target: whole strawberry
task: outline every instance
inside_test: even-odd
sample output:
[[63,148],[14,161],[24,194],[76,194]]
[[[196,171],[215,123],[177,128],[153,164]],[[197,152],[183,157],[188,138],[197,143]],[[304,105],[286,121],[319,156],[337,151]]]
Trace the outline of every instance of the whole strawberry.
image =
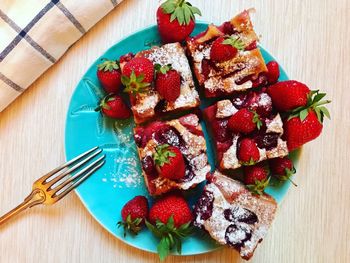
[[157,147],[155,152],[153,156],[154,161],[161,177],[168,178],[168,179],[177,180],[183,178],[185,175],[185,163],[182,154],[178,148],[174,146],[169,146],[168,144],[164,144]]
[[324,116],[330,118],[330,115],[327,109],[323,105],[331,102],[329,100],[321,101],[326,95],[325,93],[318,93],[318,91],[311,91],[309,96],[307,102],[306,106],[298,108],[291,112],[291,114],[288,119],[284,121],[284,134],[287,144],[289,151],[293,151],[309,141],[313,140],[319,136],[323,128],[323,124]]
[[155,65],[156,75],[155,86],[160,95],[166,100],[170,102],[174,102],[180,95],[181,82],[181,78],[180,74],[169,65],[162,66],[158,64]]
[[237,55],[239,49],[240,50],[244,50],[244,45],[242,41],[238,38],[229,36],[230,37],[220,37],[215,40],[212,45],[210,52],[210,59],[216,62],[223,62],[229,60],[233,58]]
[[180,42],[184,41],[192,32],[195,26],[195,14],[201,15],[200,10],[196,7],[193,6],[188,2],[184,0],[167,0],[158,8],[157,13],[157,18],[158,30],[161,37],[163,43]]
[[122,85],[121,80],[121,75],[120,68],[118,62],[119,61],[114,61],[105,59],[102,63],[98,65],[97,76],[103,88],[108,94],[111,93],[117,93]]
[[191,223],[193,219],[192,213],[185,199],[179,195],[171,194],[162,197],[156,201],[150,210],[149,217],[150,222],[145,221],[147,226],[160,240],[158,247],[157,247],[159,256],[161,260],[165,259],[171,250],[176,246],[178,253],[181,253],[181,245],[182,239],[192,234],[193,230]]
[[310,90],[305,84],[292,80],[285,81],[279,82],[271,86],[267,89],[267,93],[269,94],[272,99],[273,104],[278,111],[290,111],[295,109],[299,107],[306,106],[310,92]]
[[241,141],[238,148],[238,153],[237,155],[239,160],[245,165],[252,165],[259,161],[260,157],[260,154],[255,142],[255,141],[249,138],[245,138],[241,140]]
[[273,84],[277,82],[280,75],[279,66],[277,62],[275,61],[271,61],[266,64],[268,70],[267,75],[268,82],[269,84]]
[[128,92],[134,94],[141,93],[147,91],[154,78],[154,66],[152,62],[148,59],[143,57],[135,57],[126,63],[122,69],[122,75],[121,79],[123,84],[126,87],[123,92]]
[[131,114],[130,110],[127,105],[123,102],[122,98],[119,95],[109,94],[101,100],[100,105],[94,110],[97,111],[101,111],[105,116],[116,119],[126,119],[130,118]]
[[148,217],[148,201],[146,197],[142,196],[136,196],[125,204],[122,209],[121,213],[122,219],[123,221],[118,222],[118,227],[124,227],[124,237],[126,236],[126,232],[127,230],[131,232],[132,234],[136,234],[141,230],[145,223]]
[[289,180],[294,186],[297,186],[290,178],[296,171],[291,160],[287,157],[282,157],[284,158],[278,158],[270,159],[269,162],[271,172],[278,180],[283,181]]
[[244,169],[244,182],[247,186],[247,187],[252,193],[260,195],[264,192],[265,188],[269,185],[269,181],[270,179],[268,176],[268,172],[266,168],[261,164],[256,164],[258,165],[250,166],[245,166]]
[[258,114],[256,112],[248,110],[247,108],[242,108],[237,112],[233,115],[230,118],[228,122],[228,127],[234,132],[239,132],[247,134],[252,132],[257,129],[259,130],[261,128],[262,124]]

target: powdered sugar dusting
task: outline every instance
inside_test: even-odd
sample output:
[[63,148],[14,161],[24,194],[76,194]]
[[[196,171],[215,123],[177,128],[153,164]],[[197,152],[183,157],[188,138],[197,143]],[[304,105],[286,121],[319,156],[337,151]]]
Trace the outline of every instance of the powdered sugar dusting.
[[[206,207],[200,208],[197,212],[195,221],[197,225],[203,226],[208,231],[212,238],[221,244],[240,244],[239,253],[244,257],[250,257],[258,244],[266,235],[267,231],[273,220],[277,206],[273,198],[267,195],[259,196],[255,196],[245,189],[244,185],[237,181],[224,176],[220,173],[216,171],[214,174],[213,182],[207,185],[203,191],[209,192],[214,196],[213,209],[211,215],[207,220],[202,220],[201,215],[206,212]],[[256,215],[256,220],[251,222],[239,220],[244,217],[244,214],[247,213],[247,210]],[[230,218],[225,217],[225,209],[230,211]],[[231,198],[232,192],[236,192],[239,196],[233,199]],[[224,184],[226,189],[221,188]],[[233,231],[228,231],[230,227]]]
[[230,100],[224,100],[217,102],[217,105],[216,118],[224,118],[229,117],[233,115],[238,111],[234,106]]
[[272,120],[268,119],[266,119],[266,125],[267,129],[266,131],[267,133],[272,132],[277,133],[282,135],[283,133],[283,124],[281,119],[280,114],[277,114]]
[[233,142],[231,146],[223,155],[222,161],[222,165],[224,169],[235,169],[240,167],[241,165],[237,157],[237,144],[239,136],[237,135],[236,134],[233,138]]

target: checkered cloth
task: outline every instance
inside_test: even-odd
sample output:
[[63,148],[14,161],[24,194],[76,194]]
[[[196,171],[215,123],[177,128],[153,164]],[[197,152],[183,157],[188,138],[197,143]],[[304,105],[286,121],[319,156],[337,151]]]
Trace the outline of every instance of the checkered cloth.
[[0,0],[0,112],[18,96],[44,72],[51,66],[64,54],[66,50],[84,34],[97,22],[123,0],[8,0]]

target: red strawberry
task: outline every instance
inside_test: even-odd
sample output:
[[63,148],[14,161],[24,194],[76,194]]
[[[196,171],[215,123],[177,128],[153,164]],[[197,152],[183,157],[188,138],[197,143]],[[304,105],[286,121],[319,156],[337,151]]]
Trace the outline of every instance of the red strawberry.
[[156,64],[155,67],[157,73],[156,74],[156,78],[155,85],[157,90],[162,97],[166,100],[170,102],[174,102],[180,95],[181,81],[181,77],[179,73],[171,68],[171,65],[167,65],[163,66]]
[[297,108],[302,106],[306,106],[308,99],[308,95],[310,94],[310,90],[305,84],[292,80],[287,81],[279,82],[271,86],[267,89],[267,93],[269,94],[272,99],[273,104],[278,111],[290,111]]
[[148,201],[146,197],[142,196],[136,196],[125,204],[122,209],[121,213],[122,219],[123,221],[118,222],[118,227],[124,226],[124,238],[126,235],[126,230],[128,230],[133,234],[137,234],[141,229],[148,217]]
[[261,195],[262,194],[269,183],[268,172],[263,165],[259,164],[257,165],[244,167],[244,182],[247,186],[248,189],[255,194]]
[[157,18],[158,30],[161,37],[163,43],[180,42],[184,41],[192,32],[195,26],[195,14],[201,15],[200,10],[184,0],[167,0],[158,8],[157,13]]
[[171,216],[173,216],[174,222],[175,227],[179,227],[182,225],[192,221],[193,217],[192,213],[185,199],[179,195],[175,194],[171,194],[163,197],[157,200],[151,208],[150,210],[149,219],[151,223],[155,224],[157,220],[161,221],[162,223],[166,224]]
[[247,134],[253,132],[257,127],[258,131],[261,128],[262,124],[258,114],[256,112],[248,110],[247,108],[242,108],[244,109],[241,109],[233,115],[230,118],[228,122],[228,127],[234,132],[239,132]]
[[285,138],[286,138],[289,151],[293,151],[309,141],[313,140],[319,136],[323,128],[322,123],[318,119],[316,114],[313,110],[309,110],[306,118],[302,121],[299,116],[290,119],[284,122]]
[[168,144],[164,144],[157,147],[153,157],[158,170],[159,170],[160,176],[170,179],[175,180],[182,179],[185,175],[185,165],[184,160],[182,154],[178,148],[174,146],[169,146]]
[[247,138],[245,138],[241,140],[238,150],[238,159],[246,165],[251,165],[257,162],[260,158],[260,154],[255,142],[254,141],[254,140]]
[[105,61],[98,65],[97,76],[102,86],[107,93],[117,93],[122,85],[121,80],[121,73],[119,69],[120,69],[118,62],[119,61],[114,61],[105,59],[103,60]]
[[287,141],[288,149],[291,151],[316,138],[319,136],[323,128],[323,124],[324,116],[330,118],[330,115],[327,109],[323,105],[331,102],[329,100],[321,101],[326,95],[325,93],[318,93],[318,91],[311,91],[308,97],[306,106],[295,109],[291,114],[288,119],[284,121],[284,136]]
[[154,205],[151,207],[149,215],[150,222],[146,222],[147,227],[161,240],[157,248],[161,260],[165,259],[171,250],[176,247],[179,254],[181,254],[181,239],[186,237],[193,233],[193,229],[190,225],[193,219],[192,213],[185,199],[177,194],[171,194],[162,197],[155,201]]
[[242,41],[239,38],[235,37],[218,37],[213,43],[210,52],[210,59],[217,62],[221,62],[229,60],[233,58],[237,55],[238,51],[238,50],[242,50],[244,49],[244,45]]
[[273,84],[277,82],[280,75],[279,66],[277,62],[275,61],[271,61],[266,65],[268,70],[267,75],[267,77],[269,84]]
[[126,63],[133,59],[134,58],[134,54],[130,52],[128,53],[124,55],[123,55],[119,58],[120,64]]
[[153,64],[149,59],[142,57],[135,57],[125,64],[122,70],[122,74],[123,74],[121,78],[122,82],[125,87],[124,92],[129,92],[134,94],[143,92],[147,91],[154,77],[154,68]]
[[105,116],[116,119],[126,119],[130,118],[131,115],[130,110],[119,95],[109,94],[101,100],[100,104],[98,108],[96,108],[96,111],[101,111]]
[[282,157],[284,158],[278,158],[270,159],[269,161],[270,169],[272,173],[275,177],[281,181],[285,181],[288,180],[292,182],[295,186],[297,186],[290,178],[296,171],[291,160],[287,157]]

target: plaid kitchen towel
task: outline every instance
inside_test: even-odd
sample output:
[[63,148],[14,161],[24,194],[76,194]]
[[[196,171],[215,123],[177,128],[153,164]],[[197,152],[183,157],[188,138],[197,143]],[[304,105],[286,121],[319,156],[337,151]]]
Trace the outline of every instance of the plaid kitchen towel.
[[95,24],[123,0],[8,0],[0,0],[0,112],[18,96],[44,72],[60,58],[71,45],[75,42]]

